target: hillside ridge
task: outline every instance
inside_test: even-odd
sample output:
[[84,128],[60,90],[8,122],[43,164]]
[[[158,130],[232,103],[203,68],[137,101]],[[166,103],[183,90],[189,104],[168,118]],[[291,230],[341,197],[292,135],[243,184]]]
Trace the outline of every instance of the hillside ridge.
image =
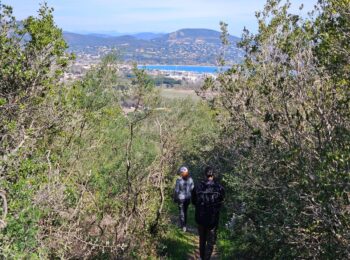
[[[91,34],[87,35],[69,32],[63,32],[64,37],[70,47],[71,50],[79,54],[102,55],[113,49],[117,49],[122,54],[122,58],[127,61],[132,60],[140,63],[155,64],[179,64],[216,65],[219,56],[222,50],[222,46],[219,31],[208,29],[187,28],[164,34],[141,33],[130,35],[130,34],[119,36],[110,36],[95,34]],[[231,44],[226,51],[226,60],[230,63],[239,63],[242,59],[244,54],[242,49],[237,48],[237,42],[241,39],[235,36],[229,36],[229,40]]]

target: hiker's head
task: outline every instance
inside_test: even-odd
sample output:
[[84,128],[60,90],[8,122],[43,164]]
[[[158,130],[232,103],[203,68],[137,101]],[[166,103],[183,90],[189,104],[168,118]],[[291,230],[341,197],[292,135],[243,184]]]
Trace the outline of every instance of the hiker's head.
[[205,177],[209,180],[213,180],[214,178],[214,169],[212,167],[208,166],[207,166],[204,171]]
[[187,178],[189,176],[189,172],[187,167],[184,166],[179,169],[180,174],[183,178]]

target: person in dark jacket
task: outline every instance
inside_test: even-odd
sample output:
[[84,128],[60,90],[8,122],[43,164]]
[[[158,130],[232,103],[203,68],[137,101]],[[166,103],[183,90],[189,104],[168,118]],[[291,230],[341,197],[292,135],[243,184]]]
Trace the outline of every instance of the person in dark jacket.
[[217,231],[219,219],[219,213],[225,196],[224,189],[221,185],[214,180],[214,170],[210,167],[205,167],[205,180],[201,181],[198,185],[196,185],[192,193],[192,202],[195,206],[195,220],[198,225],[199,239],[200,258],[205,260],[210,259],[216,240]]
[[194,187],[194,183],[192,179],[189,174],[187,167],[181,167],[179,171],[181,176],[177,179],[175,189],[174,196],[174,200],[178,203],[179,211],[179,215],[180,225],[183,231],[186,232],[187,228],[186,226],[187,222],[187,210],[191,200],[191,194]]

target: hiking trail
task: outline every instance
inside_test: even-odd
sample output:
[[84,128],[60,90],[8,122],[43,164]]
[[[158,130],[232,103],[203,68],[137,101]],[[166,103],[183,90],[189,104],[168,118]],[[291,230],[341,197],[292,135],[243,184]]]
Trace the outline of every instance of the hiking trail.
[[[194,222],[194,216],[193,212],[194,210],[190,208],[188,214],[188,220],[187,231],[183,232],[179,227],[178,214],[175,214],[174,210],[170,217],[171,222],[169,234],[167,238],[164,242],[167,248],[167,256],[163,259],[180,259],[195,260],[199,259],[199,237],[196,225]],[[220,259],[218,251],[215,245],[213,253],[210,260],[216,260]]]

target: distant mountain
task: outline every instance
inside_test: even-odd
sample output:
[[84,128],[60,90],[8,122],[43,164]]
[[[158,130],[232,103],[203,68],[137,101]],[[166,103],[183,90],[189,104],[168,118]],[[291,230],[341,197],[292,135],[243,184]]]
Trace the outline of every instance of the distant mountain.
[[96,46],[105,44],[106,41],[105,37],[100,37],[96,35],[87,35],[74,33],[68,32],[63,32],[63,35],[68,44],[72,47],[81,46],[85,46],[94,45]]
[[[154,33],[150,32],[134,33],[119,33],[115,32],[97,33],[80,33],[76,32],[75,34],[79,34],[88,36],[92,36],[104,38],[109,38],[123,36],[131,36],[137,39],[144,40],[150,40],[161,37],[166,34],[164,33]],[[65,33],[69,33],[71,32],[67,32]]]
[[91,31],[75,31],[74,33],[85,35],[92,35],[106,37],[114,37],[121,36],[129,34],[130,33],[122,33],[114,31],[101,31],[97,32]]
[[94,33],[90,33],[85,35],[98,37],[105,38],[109,38],[114,36],[106,34]]
[[[173,41],[178,42],[183,42],[190,41],[188,42],[201,41],[219,43],[221,43],[220,37],[221,33],[217,31],[208,29],[183,29],[176,31],[165,35],[158,40],[161,40],[171,42]],[[240,38],[234,36],[230,36],[229,39],[232,43],[236,43],[239,39]]]
[[68,32],[64,32],[63,35],[70,47],[74,48],[95,47],[103,47],[101,46],[113,47],[124,46],[139,47],[153,45],[150,42],[143,40],[138,39],[133,36],[128,35],[118,36],[116,37],[112,36],[106,37],[106,35],[100,36],[96,34],[92,35],[85,35],[74,33]]
[[[218,57],[221,52],[222,47],[220,37],[220,32],[214,30],[204,29],[182,29],[175,32],[166,34],[146,33],[140,33],[132,35],[116,36],[118,37],[95,34],[85,35],[74,33],[64,32],[64,37],[68,43],[71,49],[79,54],[85,54],[102,55],[108,52],[108,50],[115,49],[119,50],[125,60],[132,60],[144,64],[189,64],[216,65]],[[226,51],[226,59],[231,63],[236,63],[241,61],[244,54],[242,50],[237,48],[236,44],[240,38],[231,35],[229,38],[231,45]]]
[[165,35],[165,37],[171,40],[172,39],[187,39],[191,38],[196,39],[219,39],[220,37],[220,32],[214,30],[206,29],[182,29]]
[[151,40],[153,39],[162,37],[162,36],[166,34],[162,33],[159,33],[143,32],[145,33],[130,34],[134,37],[138,39],[145,40]]

